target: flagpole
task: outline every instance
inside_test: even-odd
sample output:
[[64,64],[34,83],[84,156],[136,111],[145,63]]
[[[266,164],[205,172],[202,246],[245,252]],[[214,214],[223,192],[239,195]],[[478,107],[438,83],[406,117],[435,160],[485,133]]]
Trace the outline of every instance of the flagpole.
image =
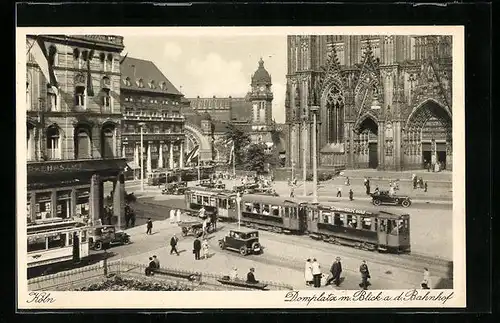
[[232,151],[233,167],[233,187],[237,186],[236,185],[236,180],[235,163],[235,156],[234,141],[233,143]]

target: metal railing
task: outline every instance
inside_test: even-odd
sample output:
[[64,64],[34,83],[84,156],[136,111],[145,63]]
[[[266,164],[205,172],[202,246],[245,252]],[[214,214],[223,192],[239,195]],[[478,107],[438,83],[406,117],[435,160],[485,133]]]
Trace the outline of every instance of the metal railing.
[[[50,275],[38,277],[28,280],[28,289],[32,291],[42,290],[61,291],[77,290],[105,280],[111,275],[115,275],[125,278],[132,278],[154,282],[168,283],[170,287],[201,291],[208,290],[256,290],[243,286],[233,286],[221,284],[218,280],[225,279],[223,275],[204,272],[191,271],[165,267],[161,267],[161,269],[167,271],[167,274],[161,274],[157,273],[152,276],[145,276],[146,265],[137,263],[115,260],[117,261],[110,261],[105,265],[103,261],[101,263]],[[260,281],[260,283],[266,284],[268,290],[293,290],[292,286],[277,282],[267,281]],[[193,279],[185,279],[179,277],[196,277]]]

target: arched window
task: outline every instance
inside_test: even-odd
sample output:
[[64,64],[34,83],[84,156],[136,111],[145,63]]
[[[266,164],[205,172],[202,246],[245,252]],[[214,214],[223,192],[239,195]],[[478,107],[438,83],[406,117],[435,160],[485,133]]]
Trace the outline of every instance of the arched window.
[[143,80],[142,78],[137,81],[137,85],[139,88],[143,88],[144,86]]
[[152,89],[156,89],[155,81],[153,79],[150,83],[150,88]]
[[58,105],[59,107],[58,100],[59,102],[58,93],[58,89],[54,86],[49,85],[51,84],[47,84],[47,105],[48,111],[58,111]]
[[82,159],[91,158],[91,142],[90,129],[87,127],[81,125],[76,127],[74,135],[75,147],[74,152],[75,150],[75,159]]
[[47,129],[46,137],[47,139],[47,158],[52,160],[53,159],[59,159],[61,158],[60,151],[60,136],[59,129],[54,124]]
[[29,123],[27,125],[27,159],[28,161],[33,159],[35,157],[34,150],[34,128],[33,124]]
[[110,79],[106,76],[104,76],[102,82],[102,100],[103,112],[105,112],[110,113],[112,109],[111,100],[110,90],[111,84]]
[[125,80],[125,85],[127,86],[131,86],[131,81],[129,77],[128,76]]
[[164,82],[161,83],[161,88],[162,90],[166,90],[166,83]]
[[82,109],[85,109],[85,86],[76,86],[75,89],[75,107]]
[[102,128],[101,135],[101,152],[102,158],[114,158],[114,151],[115,153],[114,144],[114,139],[115,127],[112,125],[106,125]]

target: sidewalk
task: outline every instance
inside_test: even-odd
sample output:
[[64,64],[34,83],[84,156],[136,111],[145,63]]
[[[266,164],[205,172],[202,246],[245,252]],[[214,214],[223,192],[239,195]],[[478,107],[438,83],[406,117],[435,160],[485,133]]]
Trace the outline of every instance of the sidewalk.
[[341,172],[341,177],[348,177],[352,179],[363,179],[366,177],[372,179],[382,180],[386,181],[398,179],[401,181],[406,181],[411,182],[412,178],[412,174],[414,174],[418,177],[422,177],[424,181],[428,181],[430,183],[439,182],[450,183],[452,182],[453,172],[444,170],[440,172],[428,172],[425,170],[401,171],[400,172],[394,171],[379,171],[372,169],[356,169],[354,170],[345,170]]

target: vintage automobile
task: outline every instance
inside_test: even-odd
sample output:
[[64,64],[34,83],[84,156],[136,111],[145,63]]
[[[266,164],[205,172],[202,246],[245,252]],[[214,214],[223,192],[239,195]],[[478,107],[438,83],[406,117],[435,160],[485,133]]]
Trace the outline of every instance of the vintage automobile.
[[259,188],[249,189],[247,190],[247,194],[264,195],[273,196],[277,197],[280,195],[272,188],[267,187],[265,188]]
[[89,247],[94,250],[99,250],[106,249],[113,245],[121,245],[130,243],[130,235],[123,231],[117,231],[115,227],[111,225],[98,225],[100,226],[95,226],[89,230]]
[[252,194],[249,192],[251,192],[259,187],[260,186],[256,183],[247,183],[247,184],[236,186],[235,185],[233,190],[237,192],[241,192],[247,194]]
[[389,191],[381,191],[374,193],[369,194],[372,198],[372,203],[377,206],[382,205],[380,204],[396,205],[400,205],[406,208],[410,206],[411,204],[411,200],[408,196],[398,195],[391,195],[390,196]]
[[234,251],[238,251],[243,256],[250,254],[259,254],[263,252],[262,248],[259,242],[259,235],[258,231],[252,230],[231,230],[223,239],[219,240],[219,247],[224,250],[225,249]]
[[174,182],[172,183],[166,184],[164,189],[162,190],[162,194],[171,195],[183,195],[185,192],[187,188],[187,183],[185,182]]

